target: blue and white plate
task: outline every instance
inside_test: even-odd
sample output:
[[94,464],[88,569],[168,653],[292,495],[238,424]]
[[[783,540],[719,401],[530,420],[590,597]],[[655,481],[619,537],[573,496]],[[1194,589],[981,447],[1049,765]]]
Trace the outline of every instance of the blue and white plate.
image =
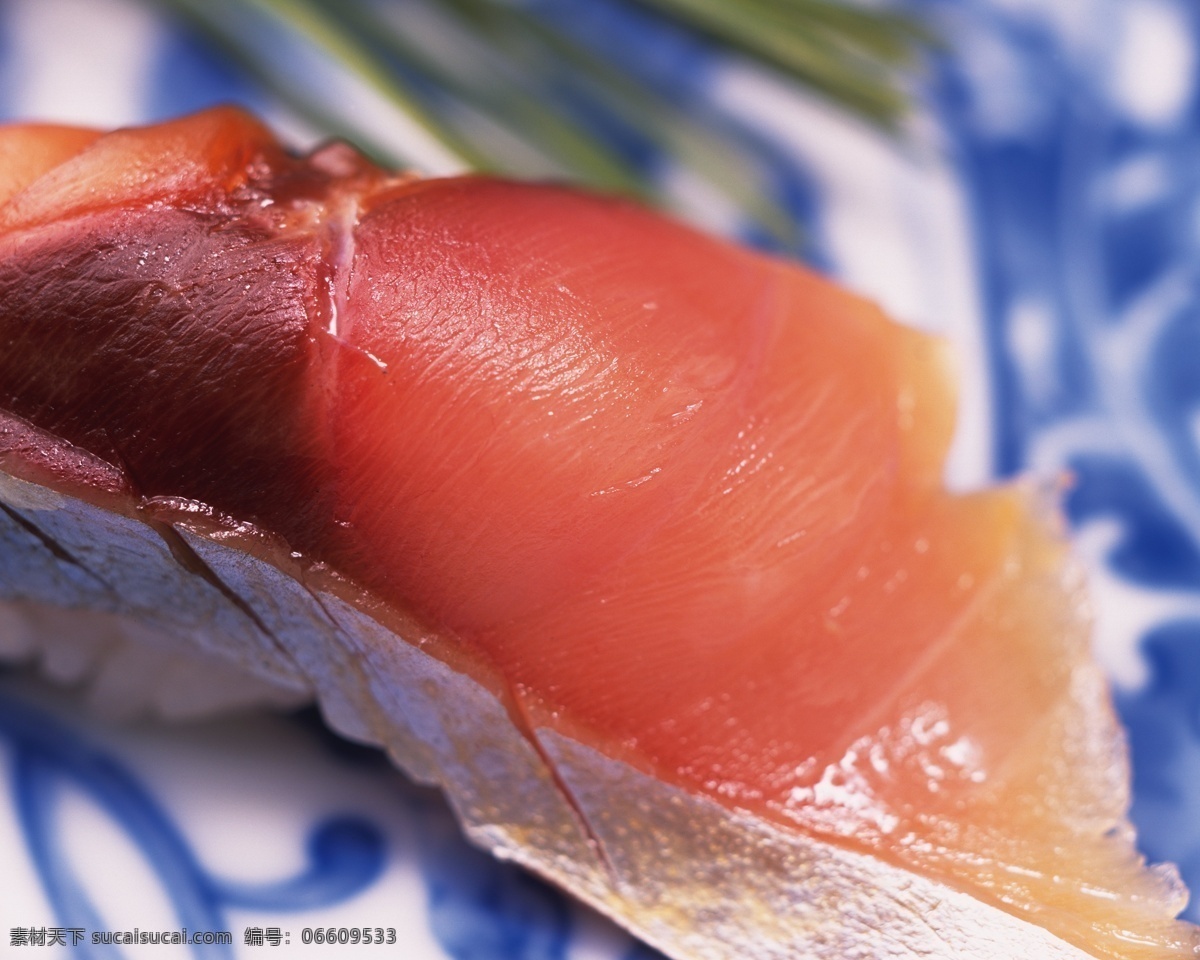
[[[938,20],[950,44],[921,81],[922,109],[903,143],[889,142],[774,79],[673,30],[627,0],[525,0],[611,58],[754,146],[780,203],[804,227],[806,259],[880,302],[896,317],[953,338],[962,362],[962,422],[949,470],[951,483],[963,487],[1022,471],[1073,476],[1065,508],[1093,578],[1098,652],[1113,678],[1132,747],[1135,821],[1149,859],[1177,861],[1190,885],[1200,887],[1200,81],[1200,8],[1191,0],[916,0],[911,4]],[[337,742],[312,715],[239,717],[192,725],[105,725],[69,697],[11,670],[0,674],[0,946],[6,954],[108,958],[292,956],[288,947],[332,936],[359,942],[307,946],[302,956],[357,954],[424,960],[627,960],[655,955],[545,885],[468,847],[437,795],[410,786],[374,754]],[[299,147],[317,136],[197,36],[130,0],[0,0],[0,119],[41,119],[109,126],[155,120],[217,102],[238,101],[265,115]],[[662,167],[685,209],[704,225],[760,242],[752,228],[681,172]],[[366,95],[360,110],[387,137],[401,138],[438,173],[453,163]],[[92,942],[95,932],[155,934],[187,928],[193,943],[151,947]]]

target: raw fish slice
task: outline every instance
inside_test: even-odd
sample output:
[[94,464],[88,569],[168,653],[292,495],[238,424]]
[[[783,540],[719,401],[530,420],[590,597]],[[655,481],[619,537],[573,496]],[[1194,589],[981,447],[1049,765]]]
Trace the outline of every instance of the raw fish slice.
[[[441,785],[476,840],[554,879],[671,954],[681,957],[1167,958],[1200,952],[1196,929],[1173,920],[1186,896],[1172,869],[1143,867],[1124,820],[1127,784],[1123,747],[1099,672],[1088,658],[1086,600],[1044,494],[1022,486],[953,497],[939,483],[953,416],[944,349],[804,270],[715,241],[620,201],[479,178],[422,181],[381,171],[342,145],[293,159],[250,117],[223,109],[155,127],[108,134],[14,127],[0,135],[0,154],[26,157],[0,185],[0,590],[21,637],[6,646],[44,654],[61,677],[91,676],[98,696],[117,702],[153,678],[150,704],[175,714],[253,700],[286,703],[314,694],[335,729],[385,748],[413,776]],[[87,638],[76,661],[50,635],[67,627]]]

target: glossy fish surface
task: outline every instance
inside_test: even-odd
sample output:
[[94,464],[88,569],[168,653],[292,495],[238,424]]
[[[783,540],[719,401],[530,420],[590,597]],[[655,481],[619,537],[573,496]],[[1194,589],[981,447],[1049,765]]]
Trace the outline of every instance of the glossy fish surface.
[[162,665],[149,695],[165,713],[207,709],[223,699],[289,703],[313,695],[342,733],[383,746],[415,777],[442,785],[475,839],[548,875],[676,957],[1169,957],[1196,953],[1196,931],[1172,919],[1185,895],[1170,869],[1144,869],[1123,823],[1127,794],[1124,752],[1099,671],[1089,660],[1085,590],[1054,524],[1049,494],[1021,486],[953,496],[939,478],[954,419],[946,350],[804,269],[719,242],[619,200],[484,178],[425,180],[383,172],[340,144],[295,159],[246,114],[220,109],[159,126],[111,133],[20,126],[0,134],[0,208],[1,595],[30,642],[100,622],[107,632],[84,669],[111,699],[126,695],[132,659]]

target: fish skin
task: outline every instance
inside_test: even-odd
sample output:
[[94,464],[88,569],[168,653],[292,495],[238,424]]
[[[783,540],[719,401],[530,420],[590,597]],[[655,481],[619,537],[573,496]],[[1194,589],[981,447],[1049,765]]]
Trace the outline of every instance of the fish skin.
[[[1183,904],[1171,874],[1140,871],[1120,824],[1127,780],[1118,733],[1097,670],[1084,659],[1086,622],[1068,561],[1024,490],[950,499],[936,488],[951,421],[933,347],[809,274],[708,239],[617,201],[478,178],[419,182],[376,169],[342,146],[290,158],[252,118],[221,109],[162,126],[101,136],[65,131],[0,187],[0,528],[8,555],[37,559],[0,567],[0,594],[24,632],[46,636],[74,609],[103,614],[110,638],[61,676],[96,673],[98,690],[121,688],[118,664],[147,659],[164,688],[199,663],[256,678],[237,694],[281,703],[314,693],[337,730],[383,747],[415,777],[442,785],[474,838],[548,876],[679,957],[794,956],[961,956],[1164,957],[1196,954],[1196,931],[1168,920]],[[702,531],[744,526],[729,549],[756,562],[763,539],[809,504],[787,480],[756,481],[755,443],[818,477],[844,442],[873,451],[816,488],[824,503],[786,564],[746,580],[747,600],[700,588],[686,609],[707,652],[690,658],[678,687],[730,694],[698,703],[635,683],[599,698],[577,677],[648,653],[612,639],[657,623],[642,594],[647,564],[705,550]],[[753,709],[768,691],[736,686],[733,640],[748,635],[766,652],[798,629],[766,599],[798,591],[859,598],[808,661],[860,662],[860,684],[890,698],[867,709],[812,682],[796,663],[781,668],[806,696],[784,700],[790,729]],[[865,527],[876,530],[871,565],[919,574],[938,614],[935,683],[923,681],[934,652],[894,666],[834,652],[881,616],[836,569]],[[930,762],[998,744],[1008,738],[1050,737],[1046,751],[1017,751],[983,786],[924,773]],[[993,821],[988,803],[1072,851],[1075,860],[1052,879],[1037,847]],[[1031,596],[1053,617],[1056,652],[1023,673],[1012,654],[1047,630],[1028,617]],[[827,447],[804,442],[831,390],[856,415]],[[1110,919],[1082,916],[1070,896],[1095,873],[1116,882]],[[588,630],[573,671],[541,638]],[[779,319],[824,310],[843,318],[796,338]],[[947,541],[898,561],[884,555],[929,528]],[[677,853],[666,862],[638,843],[636,826]],[[942,711],[974,709],[973,742]],[[939,556],[965,550],[976,586]],[[620,725],[634,706],[662,714],[643,727]],[[993,546],[972,545],[971,524],[1002,532]],[[517,395],[569,416],[536,429],[537,407]],[[679,742],[700,736],[702,750],[681,766]],[[702,739],[711,730],[731,729],[731,746]],[[821,368],[856,369],[855,378],[829,378]],[[1121,943],[1127,929],[1147,946]]]

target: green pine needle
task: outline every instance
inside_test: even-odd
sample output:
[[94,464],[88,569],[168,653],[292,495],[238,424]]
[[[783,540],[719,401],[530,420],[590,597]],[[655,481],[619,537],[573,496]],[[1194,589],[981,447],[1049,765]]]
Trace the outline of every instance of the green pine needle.
[[[353,141],[383,163],[423,166],[433,151],[464,168],[568,178],[666,203],[663,185],[579,119],[579,96],[715,189],[782,239],[794,241],[793,230],[755,174],[755,157],[728,124],[707,124],[511,0],[143,0],[179,15],[204,31],[286,103],[318,128]],[[905,77],[935,40],[926,27],[903,14],[853,5],[852,0],[637,0],[645,6],[803,84],[866,122],[894,132],[906,110]],[[373,99],[386,103],[409,130],[423,131],[423,151],[386,136],[343,95],[306,70],[317,62],[334,65]]]
[[900,69],[912,66],[920,47],[932,43],[932,35],[914,20],[898,14],[858,8],[836,0],[640,0],[724,43],[775,67],[868,120],[892,129],[905,111],[906,101],[899,87]]

